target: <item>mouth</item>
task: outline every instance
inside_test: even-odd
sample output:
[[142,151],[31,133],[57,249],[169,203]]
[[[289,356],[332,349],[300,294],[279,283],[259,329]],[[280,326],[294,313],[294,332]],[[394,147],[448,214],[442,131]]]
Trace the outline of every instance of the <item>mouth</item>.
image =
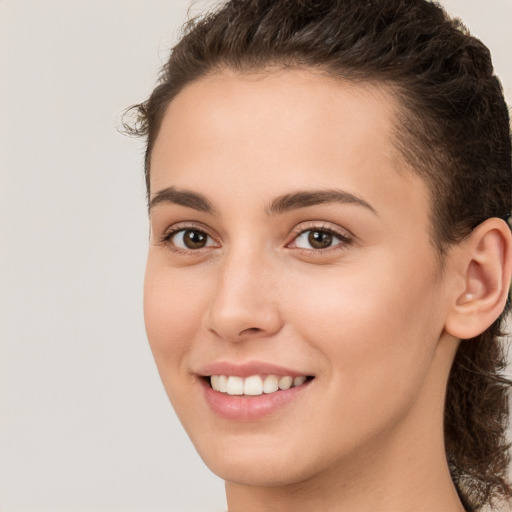
[[201,367],[194,372],[200,383],[206,403],[215,415],[231,422],[249,422],[258,421],[270,416],[275,417],[296,404],[300,404],[310,396],[310,385],[316,376],[292,366],[288,367],[277,365],[271,362],[254,360],[242,362],[237,362],[218,360]]
[[260,396],[266,394],[272,394],[302,386],[306,384],[313,379],[313,377],[304,375],[300,376],[272,375],[252,375],[244,378],[239,376],[229,375],[213,375],[204,377],[212,389],[220,393],[232,396],[242,396],[251,397]]

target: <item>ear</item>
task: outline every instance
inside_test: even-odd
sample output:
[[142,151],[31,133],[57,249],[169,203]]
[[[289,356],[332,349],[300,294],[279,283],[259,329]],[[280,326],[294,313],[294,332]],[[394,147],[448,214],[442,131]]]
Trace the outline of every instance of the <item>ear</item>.
[[497,319],[504,309],[509,291],[512,269],[512,235],[506,222],[497,218],[492,218],[485,221],[474,229],[470,235],[462,242],[450,256],[451,260],[450,269],[454,274],[453,286],[450,301],[451,306],[446,319],[445,330],[453,336],[459,339],[470,339],[482,333]]

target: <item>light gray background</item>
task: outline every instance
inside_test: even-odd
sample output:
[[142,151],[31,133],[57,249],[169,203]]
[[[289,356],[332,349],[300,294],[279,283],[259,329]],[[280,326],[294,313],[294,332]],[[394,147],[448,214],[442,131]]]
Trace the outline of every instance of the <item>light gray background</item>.
[[[187,13],[188,0],[0,0],[0,220],[1,224],[0,325],[0,511],[5,512],[181,512],[225,510],[222,482],[205,469],[169,407],[146,342],[142,316],[142,285],[147,236],[141,143],[120,135],[116,130],[122,109],[146,97]],[[442,3],[452,12],[462,17],[469,27],[490,46],[510,102],[512,95],[512,0],[446,0]],[[194,3],[193,12],[210,2]]]

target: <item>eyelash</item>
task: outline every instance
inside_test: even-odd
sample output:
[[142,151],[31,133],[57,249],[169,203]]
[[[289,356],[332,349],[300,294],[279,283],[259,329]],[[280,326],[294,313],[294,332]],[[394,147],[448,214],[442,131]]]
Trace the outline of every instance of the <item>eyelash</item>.
[[218,243],[216,244],[197,249],[185,249],[177,246],[173,241],[177,234],[182,232],[184,233],[188,231],[192,232],[201,233],[211,240],[215,240],[204,227],[198,226],[191,224],[181,224],[173,226],[164,233],[160,240],[161,245],[169,246],[170,250],[178,254],[191,255],[199,255],[203,253],[206,248],[207,251],[209,247],[219,247]]
[[[342,250],[352,244],[353,240],[352,236],[329,227],[322,224],[313,224],[306,227],[302,226],[294,231],[291,241],[286,244],[286,247],[290,247],[295,248],[291,244],[297,242],[301,236],[309,232],[317,232],[327,234],[338,240],[338,243],[334,243],[326,248],[307,248],[295,247],[301,254],[324,254],[331,251]],[[174,237],[179,233],[188,231],[202,234],[211,240],[215,240],[204,227],[196,226],[192,224],[174,226],[163,234],[159,242],[163,245],[170,246],[170,250],[178,254],[191,255],[199,255],[213,246],[215,248],[220,246],[217,241],[211,245],[196,249],[185,249],[177,246],[173,242]]]
[[296,247],[297,250],[306,255],[314,255],[316,254],[321,255],[333,251],[344,250],[353,243],[353,237],[347,233],[343,233],[339,230],[333,229],[333,227],[320,223],[321,224],[316,223],[306,226],[301,226],[295,230],[291,241],[287,245],[288,248],[292,243],[296,243],[302,235],[312,232],[326,233],[334,238],[338,239],[338,242],[331,245],[325,248],[304,248]]

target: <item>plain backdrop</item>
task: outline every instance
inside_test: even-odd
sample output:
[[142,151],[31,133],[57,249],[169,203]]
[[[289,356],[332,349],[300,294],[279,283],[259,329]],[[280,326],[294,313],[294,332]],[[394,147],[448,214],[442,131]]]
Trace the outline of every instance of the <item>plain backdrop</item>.
[[[142,143],[117,133],[122,110],[146,98],[187,14],[188,0],[0,0],[0,307],[0,512],[219,512],[226,509],[222,482],[204,467],[174,415],[163,390],[146,341],[142,315],[142,284],[148,233],[142,172]],[[512,0],[444,0],[443,4],[489,45],[508,97],[512,99]],[[212,2],[194,2],[192,13]]]

